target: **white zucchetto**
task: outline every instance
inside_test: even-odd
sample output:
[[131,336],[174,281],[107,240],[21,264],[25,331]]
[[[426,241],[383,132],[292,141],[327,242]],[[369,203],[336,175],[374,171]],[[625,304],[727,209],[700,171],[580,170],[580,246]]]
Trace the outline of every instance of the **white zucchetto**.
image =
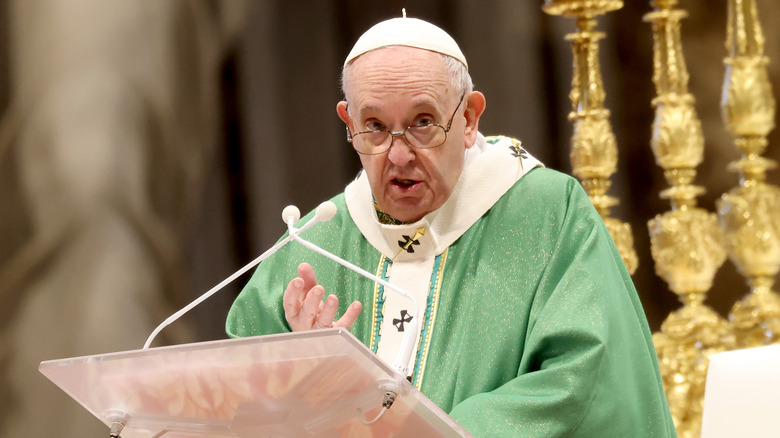
[[467,62],[458,45],[452,37],[440,28],[428,22],[419,19],[402,17],[404,18],[395,18],[380,22],[369,29],[359,38],[344,62],[344,67],[359,56],[370,51],[383,47],[392,46],[405,46],[437,52],[455,58],[468,68]]

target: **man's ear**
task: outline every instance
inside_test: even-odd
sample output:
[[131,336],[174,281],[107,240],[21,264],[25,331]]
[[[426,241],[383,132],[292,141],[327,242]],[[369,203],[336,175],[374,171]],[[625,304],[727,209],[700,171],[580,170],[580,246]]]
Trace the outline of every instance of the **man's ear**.
[[467,104],[464,113],[465,121],[466,119],[465,132],[466,148],[470,148],[475,143],[478,132],[478,126],[479,120],[486,107],[486,101],[485,96],[480,92],[474,91],[467,96],[466,101]]
[[350,124],[350,120],[347,107],[347,102],[345,101],[340,101],[337,105],[337,106],[336,110],[339,117],[344,123],[348,125]]

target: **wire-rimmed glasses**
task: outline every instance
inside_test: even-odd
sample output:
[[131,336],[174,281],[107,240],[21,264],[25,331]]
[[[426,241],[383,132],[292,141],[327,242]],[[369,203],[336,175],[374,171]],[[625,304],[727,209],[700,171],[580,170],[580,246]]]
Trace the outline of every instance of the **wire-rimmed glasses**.
[[446,140],[455,116],[466,94],[461,97],[446,127],[439,124],[430,123],[419,125],[408,126],[403,131],[391,131],[387,129],[362,131],[352,134],[348,126],[346,127],[347,135],[347,140],[359,154],[370,155],[374,155],[381,154],[389,150],[392,143],[392,139],[397,136],[402,136],[408,144],[417,149],[431,149],[442,145]]

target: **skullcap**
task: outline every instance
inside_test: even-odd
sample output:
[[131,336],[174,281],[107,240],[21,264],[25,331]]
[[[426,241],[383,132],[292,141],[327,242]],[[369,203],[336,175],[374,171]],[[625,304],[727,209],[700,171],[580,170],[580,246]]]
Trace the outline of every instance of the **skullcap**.
[[359,56],[368,52],[382,47],[399,45],[437,52],[455,58],[468,68],[466,60],[458,45],[452,37],[440,28],[428,22],[419,19],[402,17],[403,18],[395,18],[380,22],[369,29],[358,39],[345,61],[344,67]]

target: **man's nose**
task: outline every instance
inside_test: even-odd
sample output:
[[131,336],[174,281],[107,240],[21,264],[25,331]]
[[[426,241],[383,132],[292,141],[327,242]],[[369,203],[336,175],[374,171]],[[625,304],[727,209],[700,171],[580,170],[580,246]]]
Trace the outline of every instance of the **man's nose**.
[[391,142],[388,154],[388,159],[394,164],[400,166],[407,164],[415,158],[414,149],[408,142],[402,132],[391,132]]

